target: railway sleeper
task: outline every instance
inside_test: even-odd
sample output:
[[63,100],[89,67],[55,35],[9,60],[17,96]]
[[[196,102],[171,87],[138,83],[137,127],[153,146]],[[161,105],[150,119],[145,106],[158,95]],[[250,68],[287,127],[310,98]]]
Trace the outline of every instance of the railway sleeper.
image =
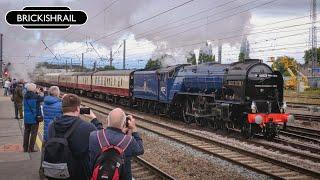
[[143,177],[148,175],[152,175],[152,173],[148,170],[143,170],[145,171],[140,171],[135,173],[134,175],[137,177]]
[[132,168],[132,171],[139,171],[144,169],[144,167],[140,166],[139,166],[135,168]]
[[228,158],[231,156],[234,156],[236,154],[234,152],[230,152],[226,151],[228,152],[222,152],[217,154],[224,156]]
[[139,177],[139,180],[151,180],[158,179],[158,177],[157,176],[152,174],[152,175],[141,177]]
[[275,174],[280,173],[278,174],[282,173],[286,172],[286,173],[290,172],[291,173],[296,173],[288,169],[282,168],[270,168],[272,169],[268,169],[265,171]]
[[296,172],[288,171],[286,172],[284,172],[274,173],[274,175],[281,177],[285,176],[284,177],[290,176],[289,177],[295,176],[298,174]]
[[220,152],[224,152],[225,150],[221,148],[216,148],[214,149],[209,149],[209,151],[215,154],[218,154]]
[[249,159],[245,160],[246,159],[238,161],[240,162],[240,163],[248,165],[250,163],[252,163],[256,161],[253,159]]
[[308,179],[311,177],[303,175],[298,175],[300,176],[294,176],[284,178],[287,180],[303,179]]

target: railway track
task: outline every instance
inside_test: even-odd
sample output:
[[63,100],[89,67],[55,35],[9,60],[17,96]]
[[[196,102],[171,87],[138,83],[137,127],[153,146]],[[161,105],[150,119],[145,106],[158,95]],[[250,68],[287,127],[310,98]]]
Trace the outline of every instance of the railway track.
[[132,168],[132,172],[135,179],[144,180],[174,180],[175,178],[162,171],[157,167],[148,162],[142,158],[140,157],[135,157],[134,159],[133,157]]
[[320,131],[315,130],[301,127],[293,126],[288,126],[286,130],[281,130],[279,133],[279,135],[283,136],[300,140],[307,142],[309,142],[320,145]]
[[320,139],[320,131],[315,129],[313,129],[302,127],[290,125],[287,125],[285,132],[293,133],[296,134],[308,137],[315,139]]
[[[289,156],[298,157],[301,159],[306,159],[312,162],[319,163],[320,163],[320,148],[314,147],[307,145],[300,144],[296,142],[292,142],[288,143],[282,139],[278,138],[273,141],[279,144],[283,144],[285,146],[280,146],[275,144],[271,144],[270,142],[261,141],[260,139],[253,139],[249,141],[247,141],[247,143],[252,144],[258,147],[262,147],[265,149],[267,149],[275,152],[276,151],[280,152],[282,155],[286,154]],[[301,152],[301,150],[306,151],[309,153],[303,152]],[[289,148],[292,147],[296,149]]]
[[296,102],[287,102],[287,106],[291,108],[306,108],[315,107],[319,107],[320,105],[320,104],[314,103],[308,103],[298,102],[300,103]]
[[[253,170],[270,176],[275,178],[288,179],[308,179],[313,177],[316,178],[320,178],[320,172],[316,172],[312,170],[286,162],[281,161],[275,158],[272,158],[268,156],[233,146],[229,144],[215,140],[207,138],[180,128],[175,127],[172,125],[164,124],[156,121],[148,120],[143,116],[138,115],[128,112],[131,114],[139,121],[138,126],[143,129],[147,130],[160,135],[192,147],[203,152],[225,159]],[[102,114],[107,115],[110,109],[113,109],[109,105],[93,102],[83,99],[83,104],[90,107],[94,110]]]
[[310,121],[320,122],[320,116],[306,114],[302,114],[294,113],[293,114],[296,120],[303,121],[308,121],[312,122]]

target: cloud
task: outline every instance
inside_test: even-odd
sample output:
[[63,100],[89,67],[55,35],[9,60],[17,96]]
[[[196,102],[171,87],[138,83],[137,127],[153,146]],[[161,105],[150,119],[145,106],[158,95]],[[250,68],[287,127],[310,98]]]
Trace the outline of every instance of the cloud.
[[[52,0],[44,1],[36,0],[22,1],[0,0],[0,14],[3,18],[6,12],[13,9],[22,9],[25,5],[50,6],[68,6],[72,9],[77,9],[84,10],[88,16],[88,20],[86,24],[82,26],[74,26],[66,30],[45,30],[38,31],[26,30],[21,27],[10,26],[2,19],[0,19],[0,30],[4,35],[4,50],[5,60],[12,62],[14,68],[16,73],[24,77],[27,72],[31,72],[36,62],[43,60],[43,56],[45,57],[52,56],[49,51],[45,49],[41,41],[42,39],[55,53],[65,57],[79,55],[88,50],[88,43],[104,36],[107,36],[93,44],[101,55],[106,57],[110,48],[116,49],[121,45],[123,38],[128,38],[127,42],[128,46],[128,57],[136,58],[150,56],[153,54],[166,53],[181,57],[186,53],[194,48],[198,48],[203,45],[201,43],[191,46],[186,45],[208,40],[213,40],[220,39],[226,36],[224,33],[230,30],[238,30],[227,34],[229,36],[239,36],[234,38],[225,39],[220,42],[216,41],[212,41],[213,45],[220,43],[225,43],[232,46],[240,42],[242,33],[249,31],[244,27],[251,26],[250,21],[253,13],[258,14],[266,14],[273,16],[278,13],[287,13],[305,11],[300,9],[309,6],[304,4],[310,1],[306,0],[282,0],[272,5],[258,8],[257,10],[245,10],[268,1],[266,0],[255,1],[249,0],[230,0],[226,1],[214,0],[196,0],[184,6],[133,27],[111,35],[112,33],[134,24],[142,20],[185,2],[187,0],[133,0],[92,0],[88,1],[84,0]],[[88,52],[85,57],[97,58],[96,52]],[[35,57],[26,58],[30,54]],[[119,55],[123,51],[119,49]],[[19,56],[19,58],[14,58],[14,56]],[[121,56],[116,58],[121,59]]]

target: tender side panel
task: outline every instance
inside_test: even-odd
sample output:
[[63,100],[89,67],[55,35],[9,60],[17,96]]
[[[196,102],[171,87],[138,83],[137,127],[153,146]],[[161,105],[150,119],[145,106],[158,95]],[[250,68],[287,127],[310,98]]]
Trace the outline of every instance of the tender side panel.
[[146,72],[135,72],[134,75],[134,83],[133,96],[134,98],[152,100],[158,100],[158,94],[159,88],[158,79],[156,71],[150,71]]

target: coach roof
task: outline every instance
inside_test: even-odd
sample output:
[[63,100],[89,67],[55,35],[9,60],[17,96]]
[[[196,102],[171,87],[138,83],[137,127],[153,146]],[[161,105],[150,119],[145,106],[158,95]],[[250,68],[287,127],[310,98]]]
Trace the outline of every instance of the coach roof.
[[108,75],[129,75],[135,71],[133,70],[112,70],[108,71],[99,71],[94,73],[93,76]]
[[72,75],[75,76],[90,76],[95,72],[76,72]]

